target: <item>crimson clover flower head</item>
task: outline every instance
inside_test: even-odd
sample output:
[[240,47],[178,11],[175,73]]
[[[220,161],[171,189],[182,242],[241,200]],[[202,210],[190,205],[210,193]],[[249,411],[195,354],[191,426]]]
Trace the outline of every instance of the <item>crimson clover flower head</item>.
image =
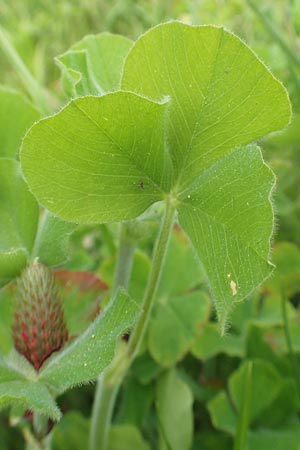
[[51,269],[41,264],[36,259],[33,264],[26,268],[16,282],[15,303],[15,310],[12,328],[14,344],[17,351],[23,355],[34,367],[38,371],[46,359],[53,353],[61,349],[68,339],[68,331],[66,325],[60,291]]

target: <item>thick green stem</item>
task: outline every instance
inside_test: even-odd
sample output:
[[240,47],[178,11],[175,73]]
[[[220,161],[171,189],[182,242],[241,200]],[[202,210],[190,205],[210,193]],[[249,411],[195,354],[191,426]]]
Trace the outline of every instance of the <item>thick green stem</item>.
[[10,62],[12,66],[18,75],[28,93],[37,107],[43,114],[47,114],[52,113],[48,103],[48,100],[43,89],[35,79],[30,72],[11,43],[0,25],[0,46]]
[[154,250],[152,260],[152,266],[145,294],[142,308],[142,312],[138,322],[131,336],[128,347],[128,354],[131,360],[133,360],[139,350],[140,345],[144,336],[151,313],[154,300],[157,290],[164,262],[173,225],[175,210],[175,205],[171,197],[167,202],[164,216],[158,238]]
[[119,387],[119,385],[111,385],[106,379],[106,371],[98,378],[92,415],[92,420],[90,434],[90,450],[102,450],[106,449],[108,445],[109,433],[115,402]]
[[[90,439],[90,450],[107,450],[110,425],[116,398],[119,388],[126,374],[128,368],[137,354],[141,343],[150,317],[153,304],[157,290],[173,225],[175,210],[175,203],[171,197],[167,201],[166,209],[159,234],[153,253],[152,266],[144,298],[142,312],[135,328],[131,336],[125,355],[124,354],[99,378],[92,417],[92,421]],[[120,277],[129,280],[130,273],[124,273],[121,266],[119,271],[117,266],[115,281]],[[121,256],[125,253],[119,250],[119,260],[122,267]]]
[[[98,379],[93,407],[92,414],[92,418],[90,434],[90,450],[98,450],[105,449],[107,446],[111,421],[116,397],[118,390],[118,385],[111,385],[108,380],[108,374],[105,370]],[[129,283],[132,267],[135,246],[136,242],[127,234],[126,224],[121,226],[120,230],[119,243],[117,262],[115,270],[114,279],[112,290],[112,297],[119,287],[127,288]]]

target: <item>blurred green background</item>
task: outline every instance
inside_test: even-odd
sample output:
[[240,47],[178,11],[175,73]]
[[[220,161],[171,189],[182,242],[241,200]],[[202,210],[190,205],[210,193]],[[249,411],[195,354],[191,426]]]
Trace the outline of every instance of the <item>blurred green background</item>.
[[[300,4],[299,0],[188,0],[68,0],[0,0],[0,23],[9,33],[16,47],[38,80],[43,84],[53,86],[59,75],[53,61],[54,56],[66,51],[70,46],[87,34],[109,31],[122,34],[134,39],[141,33],[152,26],[166,20],[177,19],[193,24],[214,24],[223,25],[235,32],[251,46],[282,80],[288,88],[295,105],[299,111],[300,92],[299,87],[299,62],[300,46],[299,41],[300,19]],[[1,55],[1,80],[10,84],[19,84]],[[298,59],[298,66],[291,64],[287,54],[279,43],[279,39],[283,40]],[[271,33],[266,24],[271,25],[277,37]],[[263,19],[259,14],[255,7],[258,7]]]
[[[254,360],[260,358],[267,365],[262,369],[259,362],[256,368],[258,374],[268,372],[269,379],[261,381],[272,391],[272,378],[276,386],[282,385],[281,393],[252,424],[254,432],[271,427],[270,438],[261,448],[254,441],[252,448],[256,450],[291,448],[299,450],[299,424],[294,417],[299,418],[299,404],[293,405],[296,395],[286,383],[291,370],[283,333],[284,323],[281,308],[281,293],[276,283],[279,279],[286,291],[288,316],[294,348],[296,364],[300,367],[300,326],[299,322],[300,286],[300,46],[300,0],[72,0],[0,0],[0,25],[4,28],[13,44],[36,79],[61,101],[64,101],[59,69],[55,66],[54,57],[64,52],[85,35],[107,31],[124,35],[134,39],[153,25],[172,19],[177,19],[192,24],[211,24],[222,25],[236,33],[253,49],[287,88],[292,102],[294,115],[291,125],[281,133],[265,138],[261,144],[265,157],[277,175],[277,186],[273,196],[276,215],[276,227],[274,235],[274,261],[278,267],[276,275],[270,280],[248,301],[235,310],[231,323],[231,329],[227,340],[222,341],[212,323],[207,326],[190,354],[180,361],[180,369],[195,398],[194,415],[196,432],[193,450],[219,450],[232,449],[232,441],[223,431],[230,432],[230,426],[226,427],[225,419],[230,412],[221,409],[222,391],[232,373],[238,374],[232,384],[239,385],[245,366],[245,359]],[[143,361],[137,361],[133,374],[124,389],[123,410],[135,410],[130,403],[131,393],[141,397],[148,408],[152,398],[146,391],[161,369],[147,354],[144,362],[149,379],[145,383]],[[26,95],[22,82],[0,49],[0,83],[21,91]],[[92,390],[89,386],[71,396],[74,408],[88,414],[92,397]],[[93,270],[98,256],[83,250],[78,259],[85,270]],[[0,428],[0,442],[6,431],[12,448],[16,445],[12,434],[7,431],[7,418]],[[150,442],[154,421],[152,415],[142,430]],[[209,416],[205,405],[217,392],[221,392],[218,398],[219,404],[212,403]],[[73,236],[73,247],[78,249],[82,236],[79,232]],[[68,422],[62,422],[56,433],[68,433]],[[282,441],[272,433],[282,431]],[[91,253],[98,247],[98,233]],[[56,449],[67,449],[65,439],[62,446],[57,445]],[[295,436],[292,445],[285,436]],[[136,421],[139,426],[141,422],[138,411]],[[288,426],[297,428],[294,434]],[[263,397],[258,388],[258,398]],[[215,429],[221,429],[220,434],[216,434]],[[88,262],[83,265],[84,257]],[[172,266],[170,273],[175,273]],[[120,415],[122,423],[122,407]]]

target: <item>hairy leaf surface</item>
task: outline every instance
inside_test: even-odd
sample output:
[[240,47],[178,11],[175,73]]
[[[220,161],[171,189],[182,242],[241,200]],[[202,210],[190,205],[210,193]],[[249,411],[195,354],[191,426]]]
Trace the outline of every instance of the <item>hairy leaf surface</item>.
[[144,95],[155,100],[160,100],[166,96],[171,97],[167,126],[168,142],[180,188],[187,186],[204,171],[235,148],[246,144],[266,134],[286,126],[290,116],[290,105],[285,90],[249,48],[236,36],[220,27],[210,26],[191,26],[178,22],[170,22],[153,28],[140,37],[130,50],[125,63],[121,88]]
[[154,202],[165,199],[169,192],[176,199],[179,221],[190,239],[204,267],[223,327],[233,303],[242,300],[270,274],[269,247],[273,224],[273,215],[270,198],[274,182],[273,174],[266,166],[257,147],[249,144],[266,134],[282,128],[288,124],[290,116],[290,104],[286,91],[265,66],[239,38],[220,27],[210,26],[191,26],[176,22],[170,22],[153,28],[139,38],[130,49],[125,61],[121,83],[122,91],[97,98],[79,98],[55,116],[42,121],[29,132],[23,146],[22,163],[26,178],[39,201],[52,211],[67,220],[78,222],[108,222],[125,220],[136,217]]
[[269,198],[274,182],[274,177],[264,164],[258,149],[242,146],[287,124],[290,116],[290,105],[285,91],[282,86],[242,41],[222,28],[211,26],[192,27],[178,22],[172,22],[155,27],[141,37],[134,45],[128,55],[124,68],[122,87],[157,100],[166,96],[170,97],[168,120],[166,126],[167,139],[173,163],[176,181],[174,189],[179,193],[179,221],[189,236],[206,270],[219,317],[224,324],[232,303],[241,300],[270,274],[271,267],[268,261],[269,243],[272,232],[273,214]]
[[139,309],[136,303],[123,291],[119,291],[112,304],[104,313],[99,316],[87,330],[62,351],[53,356],[47,365],[41,370],[39,379],[53,387],[60,393],[75,385],[86,383],[97,378],[100,373],[110,364],[115,352],[117,338],[127,331],[134,323],[138,313]]
[[[76,99],[58,114],[42,121],[30,130],[24,143],[22,155],[22,165],[26,178],[39,201],[48,209],[66,220],[82,223],[93,223],[119,221],[136,217],[154,202],[163,199],[163,189],[168,189],[169,178],[164,176],[167,156],[163,147],[165,103],[156,103],[130,93],[118,92],[99,97],[88,97]],[[39,151],[42,145],[45,151]]]
[[33,410],[49,417],[55,420],[60,420],[61,413],[47,387],[41,383],[37,381],[37,374],[33,367],[29,364],[25,358],[16,352],[12,352],[5,360],[0,354],[0,410],[11,405],[15,406],[17,405],[26,409]]
[[178,208],[180,222],[188,234],[206,270],[214,298],[218,300],[216,305],[219,317],[225,320],[233,301],[240,301],[265,279],[272,272],[272,265],[268,262],[269,250],[269,244],[273,226],[273,212],[269,197],[275,181],[273,173],[263,162],[259,148],[255,146],[240,149],[228,155],[203,173],[192,188],[182,193],[180,198],[181,202]]
[[11,382],[0,383],[0,409],[12,404],[21,406],[35,411],[52,419],[58,421],[61,417],[61,413],[48,389],[42,383],[27,381],[9,381]]

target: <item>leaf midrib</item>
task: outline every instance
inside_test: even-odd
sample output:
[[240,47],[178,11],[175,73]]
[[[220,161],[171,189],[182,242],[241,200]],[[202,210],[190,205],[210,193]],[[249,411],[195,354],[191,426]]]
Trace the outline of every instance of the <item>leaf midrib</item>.
[[223,39],[224,33],[224,28],[218,28],[221,30],[219,38],[218,47],[217,47],[211,72],[207,85],[203,92],[205,92],[202,104],[198,114],[198,118],[194,126],[193,131],[191,135],[189,144],[182,163],[182,167],[175,185],[180,186],[184,172],[186,168],[187,162],[190,156],[195,135],[197,131],[200,115],[201,117],[205,104],[205,100],[209,94],[211,89],[212,81],[214,77],[217,65],[217,61],[221,47]]

